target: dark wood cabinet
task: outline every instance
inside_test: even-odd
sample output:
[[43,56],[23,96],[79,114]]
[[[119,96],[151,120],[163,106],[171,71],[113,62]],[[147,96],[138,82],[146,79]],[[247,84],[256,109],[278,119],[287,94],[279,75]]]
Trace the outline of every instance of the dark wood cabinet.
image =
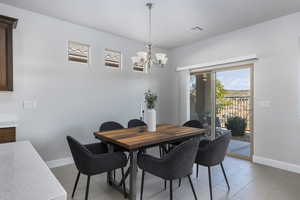
[[15,142],[16,140],[16,128],[14,127],[10,128],[0,128],[0,143],[2,143]]
[[0,15],[0,91],[13,91],[13,36],[13,29],[16,28],[17,22],[18,20],[14,18],[9,17]]

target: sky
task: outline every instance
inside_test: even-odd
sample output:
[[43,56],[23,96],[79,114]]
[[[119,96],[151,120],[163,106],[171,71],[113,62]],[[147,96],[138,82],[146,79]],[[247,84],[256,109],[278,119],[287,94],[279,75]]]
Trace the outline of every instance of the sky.
[[234,70],[221,72],[217,72],[216,75],[217,79],[220,80],[226,90],[249,90],[250,88],[250,69],[241,69],[239,70]]

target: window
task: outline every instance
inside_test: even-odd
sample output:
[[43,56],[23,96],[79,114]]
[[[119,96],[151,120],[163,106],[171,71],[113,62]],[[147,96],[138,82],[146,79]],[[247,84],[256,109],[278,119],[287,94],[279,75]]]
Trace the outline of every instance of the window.
[[88,64],[89,62],[90,46],[86,44],[79,43],[77,42],[69,41],[68,44],[68,59],[69,61],[81,63]]
[[105,49],[104,54],[105,66],[108,67],[112,68],[121,69],[121,52],[107,49]]
[[145,72],[146,73],[147,72],[146,69],[145,65],[134,65],[133,68],[134,71],[141,72]]

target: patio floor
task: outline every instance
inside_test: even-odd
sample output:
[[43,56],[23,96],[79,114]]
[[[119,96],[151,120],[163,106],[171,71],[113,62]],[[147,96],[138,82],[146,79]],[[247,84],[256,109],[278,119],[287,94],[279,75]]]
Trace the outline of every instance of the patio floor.
[[231,139],[228,150],[228,153],[232,153],[243,156],[250,157],[251,153],[250,154],[251,150],[251,143],[246,141],[242,141],[233,139]]

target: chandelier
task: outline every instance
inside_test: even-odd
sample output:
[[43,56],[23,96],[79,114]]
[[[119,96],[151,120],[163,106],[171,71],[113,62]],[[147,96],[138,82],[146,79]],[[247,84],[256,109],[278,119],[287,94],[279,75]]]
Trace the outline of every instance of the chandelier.
[[134,66],[135,68],[139,68],[142,70],[146,69],[146,72],[150,71],[150,69],[153,64],[158,66],[163,67],[165,66],[168,60],[168,59],[167,55],[163,53],[159,53],[153,54],[152,49],[151,33],[152,29],[151,24],[152,26],[151,15],[151,10],[153,7],[153,3],[147,3],[146,6],[148,7],[149,11],[149,36],[148,43],[145,48],[146,48],[146,51],[137,52],[137,55],[131,58]]

